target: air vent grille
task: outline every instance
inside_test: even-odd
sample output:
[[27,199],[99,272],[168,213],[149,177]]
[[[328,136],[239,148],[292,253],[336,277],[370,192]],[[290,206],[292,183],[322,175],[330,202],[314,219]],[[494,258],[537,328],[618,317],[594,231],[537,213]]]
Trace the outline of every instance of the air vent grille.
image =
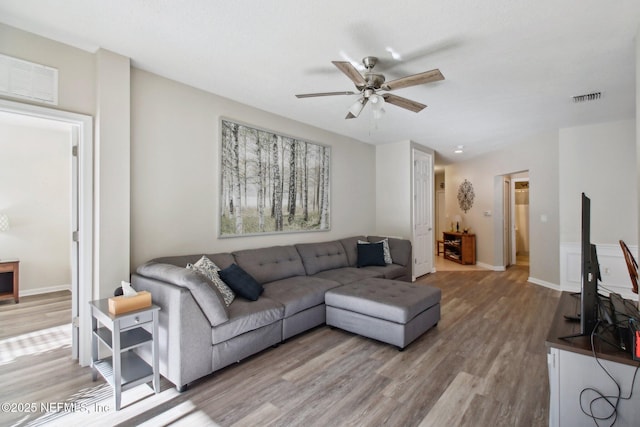
[[574,103],[578,103],[592,101],[599,100],[601,97],[601,92],[594,92],[592,93],[575,96],[573,96],[573,101]]
[[54,105],[58,105],[58,70],[54,68],[26,61],[0,54],[0,94],[2,95],[30,100]]

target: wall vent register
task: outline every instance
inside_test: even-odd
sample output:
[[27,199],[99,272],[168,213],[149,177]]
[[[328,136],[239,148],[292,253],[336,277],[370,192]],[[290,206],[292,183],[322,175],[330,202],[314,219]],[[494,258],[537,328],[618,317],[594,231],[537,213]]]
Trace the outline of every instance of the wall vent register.
[[0,54],[0,95],[16,98],[24,99],[54,105],[58,105],[58,70],[54,68],[5,55]]

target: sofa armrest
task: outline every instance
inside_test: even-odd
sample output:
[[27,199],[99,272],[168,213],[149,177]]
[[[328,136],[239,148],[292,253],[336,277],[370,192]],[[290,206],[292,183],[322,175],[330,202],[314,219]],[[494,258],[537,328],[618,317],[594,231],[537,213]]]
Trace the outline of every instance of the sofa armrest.
[[389,246],[391,254],[392,259],[395,264],[399,264],[406,267],[412,267],[412,245],[410,240],[401,239],[395,238],[389,238]]
[[228,312],[224,299],[220,292],[210,280],[195,271],[169,264],[151,261],[139,266],[136,271],[140,276],[158,280],[162,282],[166,282],[189,290],[200,308],[209,321],[211,326],[216,326],[225,322],[229,319]]
[[[158,339],[159,347],[160,373],[179,389],[191,382],[212,372],[212,335],[210,322],[204,315],[188,289],[155,279],[133,274],[131,278],[132,286],[137,290],[145,290],[151,292],[153,303],[161,308],[159,315],[159,335]],[[143,346],[137,351],[147,362],[151,361],[151,350]]]
[[374,236],[368,236],[367,240],[370,242],[376,242],[388,238],[390,254],[394,264],[398,264],[407,267],[412,267],[412,246],[410,240],[390,237]]

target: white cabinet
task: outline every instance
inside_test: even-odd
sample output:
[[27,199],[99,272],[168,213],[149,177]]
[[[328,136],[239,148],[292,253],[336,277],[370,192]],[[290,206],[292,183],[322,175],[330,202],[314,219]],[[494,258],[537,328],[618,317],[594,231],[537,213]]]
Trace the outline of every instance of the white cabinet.
[[[615,427],[640,427],[640,372],[633,383],[635,373],[640,362],[633,361],[630,354],[619,350],[596,337],[594,341],[597,350],[594,356],[590,337],[579,337],[568,339],[558,338],[579,332],[579,323],[569,322],[563,316],[576,312],[577,298],[563,291],[546,341],[547,347],[549,383],[550,388],[549,427],[560,427],[592,426],[596,424],[591,416],[599,418],[596,425],[609,426],[615,421]],[[612,406],[617,407],[614,413]]]
[[[634,374],[635,366],[599,359],[600,362],[613,378],[609,377],[603,368],[599,366],[594,357],[549,347],[548,357],[550,392],[549,425],[553,427],[566,427],[595,425],[593,420],[582,411],[590,413],[596,417],[605,418],[612,416],[609,420],[602,420],[601,425],[611,425],[614,419],[613,409],[606,400],[600,398],[593,389],[608,397],[609,401],[613,404],[618,404],[615,426],[620,427],[640,427],[640,377],[636,378],[631,401],[621,399],[617,403],[618,389],[613,379],[619,384],[622,397],[629,397]],[[581,392],[582,394],[582,409],[581,406]]]

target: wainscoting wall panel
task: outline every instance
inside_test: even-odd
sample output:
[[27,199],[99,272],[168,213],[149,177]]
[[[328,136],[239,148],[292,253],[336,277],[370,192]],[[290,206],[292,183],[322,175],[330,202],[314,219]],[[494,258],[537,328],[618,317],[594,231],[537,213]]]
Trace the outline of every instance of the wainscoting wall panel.
[[[602,279],[599,289],[603,293],[616,292],[629,299],[638,300],[638,295],[632,293],[631,282],[621,248],[618,244],[596,244],[598,258]],[[560,242],[560,269],[561,291],[579,292],[581,288],[581,247],[580,243],[576,243]],[[628,245],[636,260],[638,259],[638,246]]]

